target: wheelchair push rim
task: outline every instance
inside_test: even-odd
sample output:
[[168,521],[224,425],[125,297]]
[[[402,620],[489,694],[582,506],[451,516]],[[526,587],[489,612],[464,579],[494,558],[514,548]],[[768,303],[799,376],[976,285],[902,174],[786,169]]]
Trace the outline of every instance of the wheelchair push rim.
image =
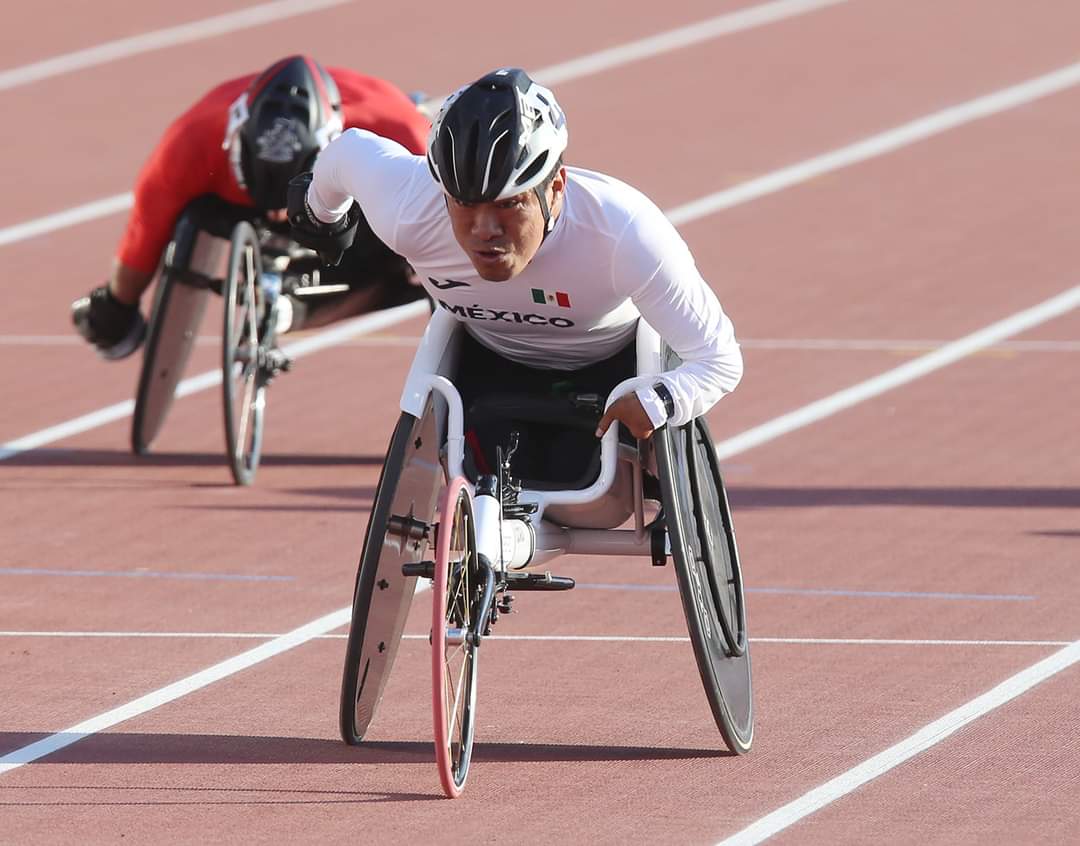
[[738,755],[750,751],[754,726],[750,658],[740,564],[729,507],[712,440],[704,421],[699,419],[684,427],[662,430],[657,441],[657,462],[665,507],[665,516],[683,609],[701,680],[718,728],[729,748]]
[[[743,587],[734,530],[723,484],[711,485],[708,481],[721,479],[719,465],[712,442],[702,424],[696,424],[691,436],[696,442],[688,452],[689,475],[695,508],[701,554],[706,560],[706,572],[710,579],[710,587],[718,603],[718,616],[726,653],[731,657],[741,657],[747,649],[747,635]],[[721,537],[726,545],[718,549],[703,541],[711,537]]]
[[224,296],[224,311],[222,377],[226,449],[232,474],[237,485],[247,485],[252,482],[260,460],[264,423],[266,380],[263,373],[264,336],[267,332],[268,309],[260,284],[261,256],[256,230],[248,222],[239,222],[233,231]]
[[431,637],[434,729],[436,759],[443,788],[448,797],[455,798],[462,792],[468,773],[474,739],[478,650],[472,636],[475,625],[473,617],[479,585],[475,528],[471,496],[464,479],[459,477],[452,480],[444,494],[440,509],[433,586],[433,608]]

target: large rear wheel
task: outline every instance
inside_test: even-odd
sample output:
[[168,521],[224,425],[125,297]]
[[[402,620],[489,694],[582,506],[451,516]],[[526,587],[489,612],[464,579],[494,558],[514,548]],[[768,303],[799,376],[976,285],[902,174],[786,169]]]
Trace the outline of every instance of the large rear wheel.
[[156,287],[136,393],[131,433],[131,446],[134,453],[141,455],[146,453],[161,430],[173,402],[177,388],[191,355],[210,294],[209,289],[184,282],[166,267],[162,269]]
[[442,489],[445,477],[440,461],[435,415],[430,401],[422,419],[403,412],[393,434],[376,491],[355,584],[351,623],[348,636],[340,702],[340,730],[345,743],[360,744],[378,707],[398,649],[418,578],[404,574],[403,566],[425,561],[434,538],[431,529],[438,493]]
[[262,335],[267,332],[267,305],[260,285],[261,259],[258,237],[250,223],[240,221],[233,230],[227,277],[224,289],[223,365],[222,375],[225,435],[228,460],[234,480],[238,485],[249,485],[253,481],[261,455],[265,408],[266,380]]
[[712,439],[703,420],[699,419],[675,430],[665,427],[656,434],[655,443],[665,519],[684,612],[699,671],[716,723],[729,748],[738,755],[750,751],[754,727],[750,659],[741,569],[728,502]]

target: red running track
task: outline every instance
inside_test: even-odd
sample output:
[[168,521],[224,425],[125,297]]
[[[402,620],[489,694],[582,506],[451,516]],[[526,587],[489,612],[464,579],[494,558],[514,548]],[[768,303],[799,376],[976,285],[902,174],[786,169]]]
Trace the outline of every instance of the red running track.
[[[758,723],[753,753],[737,760],[722,753],[691,657],[671,572],[634,561],[576,558],[558,564],[581,585],[568,595],[524,597],[484,653],[476,762],[463,798],[442,802],[431,743],[426,637],[429,598],[420,595],[369,745],[351,750],[336,738],[343,627],[0,776],[4,841],[318,841],[359,836],[364,842],[717,843],[836,778],[847,786],[820,810],[792,813],[778,843],[1072,842],[1080,836],[1074,664],[863,785],[850,771],[1078,639],[1077,312],[1068,309],[1026,332],[725,461],[747,571]],[[124,704],[345,606],[399,391],[422,322],[413,319],[309,356],[273,387],[264,463],[253,489],[235,490],[223,465],[217,392],[197,393],[178,402],[155,457],[134,461],[123,419],[0,461],[4,551],[0,561],[0,756]],[[720,441],[911,360],[1080,284],[1072,137],[1080,137],[1080,89],[1073,87],[684,225],[682,231],[745,341],[747,378],[709,417]],[[666,210],[1074,62],[1080,11],[1067,2],[852,0],[562,82],[556,88],[571,120],[571,162],[605,170],[640,185]],[[349,4],[0,91],[7,112],[44,131],[9,136],[2,175],[9,194],[0,229],[125,191],[165,121],[215,81],[300,49],[437,94],[506,61],[538,69],[751,5],[684,1],[627,16],[619,3],[556,4],[533,29],[466,5],[445,21],[418,21],[413,10]],[[5,357],[0,442],[7,442],[131,397],[136,363],[102,364],[72,339],[65,307],[106,271],[122,213],[2,245],[8,294],[0,331]],[[191,5],[183,18],[156,8],[122,16],[38,4],[18,11],[27,38],[6,56],[10,67],[227,10]],[[213,338],[198,351],[192,373],[216,366]]]

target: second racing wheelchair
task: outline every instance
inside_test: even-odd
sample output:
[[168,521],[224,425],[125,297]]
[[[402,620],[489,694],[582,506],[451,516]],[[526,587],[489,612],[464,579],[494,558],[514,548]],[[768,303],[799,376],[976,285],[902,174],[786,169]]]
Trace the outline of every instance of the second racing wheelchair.
[[[649,325],[639,321],[630,370],[608,395],[570,394],[559,404],[516,395],[490,396],[465,408],[455,380],[466,332],[441,308],[432,316],[414,359],[401,400],[402,413],[392,437],[375,497],[356,579],[341,694],[340,728],[346,743],[360,744],[376,711],[397,652],[418,578],[431,580],[433,603],[431,627],[432,711],[436,758],[443,790],[451,798],[461,794],[469,769],[475,732],[480,647],[517,592],[570,590],[574,581],[531,570],[564,553],[646,558],[658,565],[673,561],[683,608],[701,680],[719,731],[730,750],[740,754],[750,750],[754,727],[749,649],[740,565],[731,514],[712,439],[703,420],[658,429],[648,441],[625,442],[614,424],[598,443],[593,433],[606,405],[678,362]],[[574,434],[592,456],[574,483],[515,478],[516,454],[523,436],[554,429]],[[486,445],[477,443],[470,417],[503,415],[509,437],[494,447],[494,466],[480,459]]]
[[283,291],[308,298],[344,292],[348,285],[320,285],[318,256],[257,220],[250,220],[225,204],[205,198],[192,204],[179,219],[163,258],[156,285],[138,384],[131,433],[131,447],[136,454],[146,454],[161,430],[175,397],[206,385],[180,382],[193,351],[211,294],[220,294],[224,305],[220,373],[226,453],[233,480],[241,486],[252,483],[260,460],[267,402],[266,389],[277,374],[289,369],[291,361],[277,346],[275,327],[278,299]]

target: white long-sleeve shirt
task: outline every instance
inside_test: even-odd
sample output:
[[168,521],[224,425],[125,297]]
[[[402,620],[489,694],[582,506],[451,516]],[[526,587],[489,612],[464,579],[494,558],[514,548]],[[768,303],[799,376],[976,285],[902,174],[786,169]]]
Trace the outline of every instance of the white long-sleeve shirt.
[[[734,389],[742,376],[742,357],[731,322],[698,271],[688,247],[660,210],[638,190],[608,176],[570,167],[561,215],[527,268],[505,282],[482,280],[453,234],[443,192],[430,175],[426,161],[392,141],[354,128],[333,141],[318,157],[307,201],[316,217],[328,223],[340,218],[356,198],[376,236],[410,262],[435,302],[461,320],[478,340],[508,359],[533,366],[571,370],[610,357],[633,337],[639,315],[645,319],[684,362],[659,376],[675,401],[671,423],[678,426],[706,412],[720,397]],[[663,404],[650,384],[636,390],[643,406],[656,426],[668,419]]]

